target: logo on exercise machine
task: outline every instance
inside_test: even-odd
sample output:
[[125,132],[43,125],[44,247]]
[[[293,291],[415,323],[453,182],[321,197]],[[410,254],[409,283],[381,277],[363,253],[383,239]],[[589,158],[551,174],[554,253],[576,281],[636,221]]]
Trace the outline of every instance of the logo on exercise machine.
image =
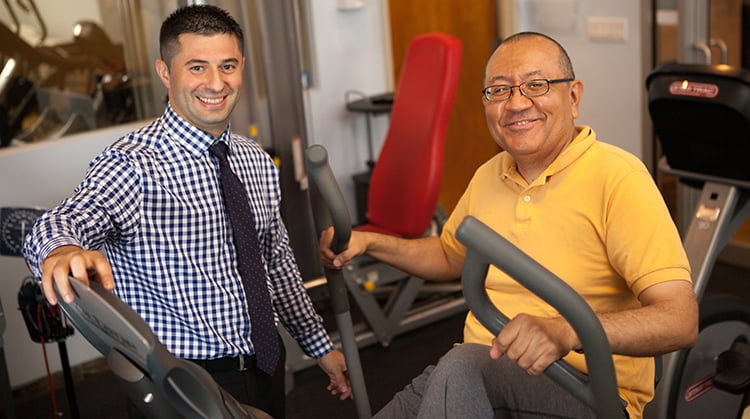
[[684,397],[685,402],[689,403],[710,391],[714,388],[712,381],[714,374],[710,374],[694,383],[685,390]]
[[690,96],[708,98],[713,98],[717,96],[719,92],[719,87],[715,84],[692,82],[685,80],[680,81],[674,81],[670,84],[669,89],[670,94],[675,95]]

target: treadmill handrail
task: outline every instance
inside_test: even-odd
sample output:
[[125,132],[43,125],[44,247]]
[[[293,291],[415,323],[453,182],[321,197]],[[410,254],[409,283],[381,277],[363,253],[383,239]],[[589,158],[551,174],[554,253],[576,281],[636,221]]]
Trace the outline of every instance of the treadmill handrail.
[[571,325],[581,341],[589,374],[585,376],[561,359],[552,364],[544,371],[547,375],[580,400],[592,407],[598,418],[620,418],[624,416],[623,405],[618,393],[614,364],[609,343],[600,321],[585,300],[565,282],[476,218],[468,215],[456,230],[456,238],[467,247],[462,277],[462,282],[467,305],[480,322],[496,336],[508,322],[508,318],[491,303],[484,283],[491,263],[555,308]]

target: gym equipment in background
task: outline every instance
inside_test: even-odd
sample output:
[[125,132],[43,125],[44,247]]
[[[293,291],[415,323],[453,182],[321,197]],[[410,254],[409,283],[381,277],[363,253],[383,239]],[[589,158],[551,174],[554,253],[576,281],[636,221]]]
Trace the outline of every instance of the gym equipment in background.
[[747,410],[750,385],[750,355],[741,348],[750,340],[750,305],[733,295],[703,296],[718,256],[750,214],[750,72],[723,64],[711,65],[668,63],[654,69],[647,78],[649,111],[659,140],[663,147],[664,156],[659,163],[659,170],[678,179],[681,184],[699,193],[683,240],[693,273],[694,289],[700,304],[700,332],[697,344],[692,348],[663,356],[663,370],[654,401],[646,407],[645,418],[702,418],[708,415],[713,418],[738,418]]
[[[373,231],[403,237],[417,237],[429,234],[438,234],[444,221],[438,199],[443,170],[445,134],[452,109],[460,69],[462,46],[458,39],[444,33],[426,33],[413,38],[407,51],[397,88],[394,93],[388,132],[370,177],[365,221],[353,228],[362,231]],[[447,317],[466,310],[458,279],[452,283],[427,284],[420,278],[414,277],[366,256],[353,259],[344,269],[345,282],[370,331],[357,335],[361,345],[377,342],[386,348],[396,335]]]
[[[19,290],[17,298],[18,306],[32,341],[41,344],[48,375],[50,374],[47,360],[46,343],[57,343],[70,413],[74,419],[79,417],[78,408],[73,379],[65,339],[73,334],[73,328],[68,325],[59,309],[48,304],[41,294],[41,289],[33,278],[25,278]],[[0,256],[22,257],[23,246],[26,234],[30,231],[36,219],[44,213],[44,209],[32,207],[1,207],[0,212]],[[57,405],[54,393],[51,393],[53,409],[57,411]]]
[[[101,26],[94,22],[84,20],[76,22],[71,29],[71,41],[53,43],[47,39],[47,27],[33,0],[19,1],[17,11],[8,0],[4,4],[11,18],[10,27],[0,22],[0,38],[4,39],[0,47],[0,143],[0,147],[58,138],[65,135],[135,120],[136,113],[133,89],[140,81],[136,82],[126,68],[123,46],[113,42]],[[15,11],[32,13],[37,23],[36,27],[22,26]],[[40,39],[34,39],[36,33]]]
[[[398,236],[411,237],[438,235],[447,216],[437,201],[442,177],[445,134],[453,103],[460,68],[462,45],[455,37],[441,33],[427,33],[415,37],[409,45],[398,85],[394,95],[390,123],[387,135],[369,181],[367,222],[354,226],[355,230],[375,231]],[[352,314],[358,320],[354,326],[357,343],[361,348],[377,343],[386,348],[397,335],[443,319],[467,310],[458,280],[441,283],[430,283],[366,256],[362,255],[343,268],[344,282],[354,302]],[[287,344],[287,361],[293,372],[314,364],[296,345]],[[322,279],[306,282],[306,288],[315,302],[329,297],[321,289],[326,281]]]
[[0,300],[0,415],[7,419],[13,419],[16,417],[10,382],[7,367],[7,363],[4,352],[4,340],[3,336],[6,328],[6,320],[4,311],[2,306],[2,302]]

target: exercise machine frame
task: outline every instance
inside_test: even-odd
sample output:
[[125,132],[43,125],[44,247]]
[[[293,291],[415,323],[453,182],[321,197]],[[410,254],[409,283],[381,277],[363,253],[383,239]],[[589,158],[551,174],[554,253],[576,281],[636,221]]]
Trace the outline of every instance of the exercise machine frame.
[[[694,290],[701,307],[699,337],[695,347],[664,355],[662,359],[662,373],[654,399],[646,408],[644,416],[648,418],[681,418],[704,417],[708,411],[715,417],[738,417],[747,404],[747,384],[736,386],[726,385],[738,377],[748,379],[748,370],[722,367],[722,357],[739,355],[734,343],[750,341],[750,305],[735,296],[703,297],[719,254],[750,215],[750,167],[747,163],[750,147],[750,71],[726,65],[667,63],[655,68],[646,79],[650,115],[664,154],[658,165],[661,172],[676,177],[685,188],[700,191],[682,240],[692,269]],[[689,199],[679,204],[693,206]]]

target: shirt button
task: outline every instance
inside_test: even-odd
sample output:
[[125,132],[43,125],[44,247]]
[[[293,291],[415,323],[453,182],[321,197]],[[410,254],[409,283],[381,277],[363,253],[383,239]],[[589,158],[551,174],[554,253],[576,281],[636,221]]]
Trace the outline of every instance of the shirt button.
[[531,197],[528,195],[527,195],[523,197],[524,202],[528,203],[529,202],[531,201]]

